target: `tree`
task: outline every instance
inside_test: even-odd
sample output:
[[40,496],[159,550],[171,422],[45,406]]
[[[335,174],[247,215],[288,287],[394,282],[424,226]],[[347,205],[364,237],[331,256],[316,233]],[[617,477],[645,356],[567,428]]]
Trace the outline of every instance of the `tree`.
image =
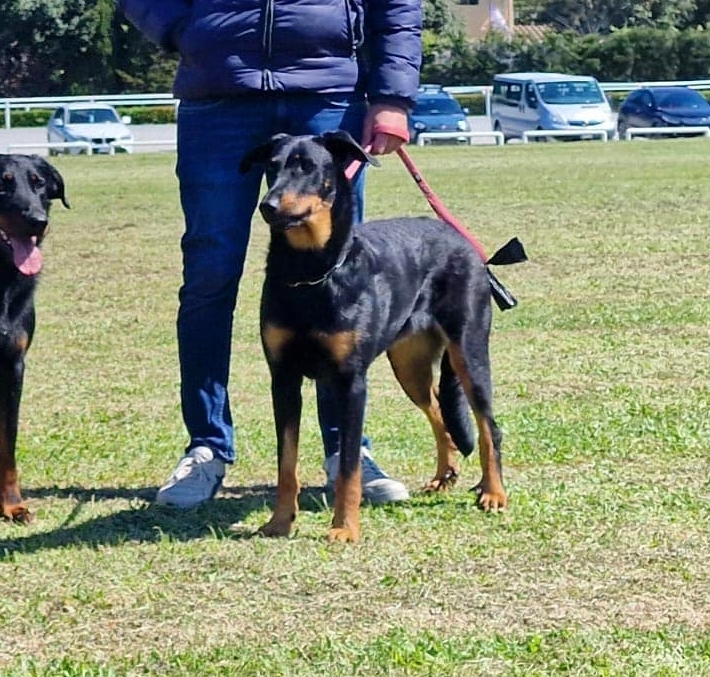
[[78,83],[88,90],[101,91],[110,86],[111,77],[108,65],[111,51],[110,24],[114,9],[111,0],[0,0],[0,15],[2,19],[0,30],[0,87],[6,96],[26,96],[65,93]]
[[518,17],[525,16],[528,21],[549,24],[560,30],[570,30],[584,34],[600,33],[605,34],[615,29],[636,26],[643,26],[659,28],[682,28],[695,19],[698,9],[698,2],[694,0],[646,0],[642,2],[635,2],[631,0],[523,0],[520,4]]
[[[444,70],[451,73],[451,63],[470,53],[470,46],[466,38],[463,22],[454,15],[448,0],[424,0],[423,47],[422,81],[440,82],[440,73]],[[447,84],[453,84],[448,77]]]
[[125,17],[118,9],[113,18],[112,28],[113,44],[113,56],[112,65],[115,82],[116,91],[124,92],[165,92],[171,90],[178,59],[175,54],[168,54],[146,39]]

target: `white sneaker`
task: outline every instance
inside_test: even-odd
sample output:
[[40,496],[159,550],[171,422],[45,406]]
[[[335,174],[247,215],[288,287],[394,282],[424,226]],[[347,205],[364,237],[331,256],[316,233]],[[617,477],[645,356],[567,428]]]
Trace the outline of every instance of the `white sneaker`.
[[211,448],[199,446],[192,449],[181,459],[170,478],[158,491],[154,502],[163,505],[170,505],[182,508],[191,508],[212,498],[221,485],[225,472],[225,463],[215,458]]
[[[363,445],[360,450],[360,455],[362,474],[362,486],[363,498],[374,504],[382,504],[401,501],[409,499],[409,493],[404,484],[399,481],[389,477],[377,464],[367,448]],[[325,459],[323,468],[327,476],[326,488],[333,490],[339,471],[340,461],[340,451]]]

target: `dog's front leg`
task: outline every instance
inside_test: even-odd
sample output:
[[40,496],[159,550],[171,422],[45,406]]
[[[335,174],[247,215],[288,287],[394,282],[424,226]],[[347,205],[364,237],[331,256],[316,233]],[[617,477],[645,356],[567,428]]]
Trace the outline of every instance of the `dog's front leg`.
[[278,479],[276,505],[271,519],[259,529],[259,533],[266,536],[287,536],[291,533],[298,511],[298,497],[300,489],[297,473],[299,430],[302,405],[301,389],[303,377],[299,374],[279,366],[273,366],[272,371],[272,399],[277,440]]
[[339,541],[346,542],[358,542],[360,535],[360,506],[362,495],[360,452],[362,438],[366,392],[365,379],[364,375],[356,375],[337,384],[336,389],[338,393],[341,410],[340,425],[340,471],[335,484],[335,499],[334,514],[328,538],[329,542]]
[[3,369],[0,373],[0,384],[4,384],[4,391],[0,395],[0,498],[2,505],[2,516],[7,519],[26,524],[30,522],[33,517],[24,504],[21,496],[16,463],[15,451],[18,428],[19,408],[21,396],[24,372],[24,362],[23,358],[18,358],[12,368],[7,370]]

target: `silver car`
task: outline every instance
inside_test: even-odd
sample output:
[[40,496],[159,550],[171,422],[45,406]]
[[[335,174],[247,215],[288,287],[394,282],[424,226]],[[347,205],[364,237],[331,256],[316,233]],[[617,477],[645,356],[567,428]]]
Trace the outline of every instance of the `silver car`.
[[55,155],[62,153],[80,154],[87,151],[89,144],[92,153],[132,152],[133,135],[127,125],[131,122],[130,116],[120,117],[114,107],[108,104],[93,102],[74,102],[65,104],[56,109],[49,121],[47,129],[47,141],[57,146],[49,146],[49,155]]

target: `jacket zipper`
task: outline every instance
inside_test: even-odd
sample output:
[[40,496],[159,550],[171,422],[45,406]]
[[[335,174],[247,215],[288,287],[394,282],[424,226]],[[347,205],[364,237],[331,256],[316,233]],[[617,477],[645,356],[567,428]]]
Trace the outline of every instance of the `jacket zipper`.
[[[263,43],[263,47],[267,61],[270,62],[272,54],[273,24],[274,20],[274,4],[275,0],[265,0]],[[269,68],[265,68],[262,73],[262,89],[267,90],[273,90],[274,86],[272,73]]]

